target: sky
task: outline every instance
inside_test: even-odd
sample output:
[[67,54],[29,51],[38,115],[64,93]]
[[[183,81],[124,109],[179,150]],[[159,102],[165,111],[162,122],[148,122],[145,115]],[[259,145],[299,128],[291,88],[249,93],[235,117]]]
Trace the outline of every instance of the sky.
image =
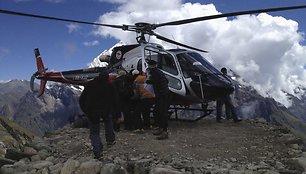
[[[286,106],[290,106],[291,102],[286,95],[288,93],[300,97],[302,88],[306,88],[306,50],[305,43],[306,21],[302,19],[306,14],[306,9],[277,12],[218,19],[178,26],[169,26],[156,29],[157,33],[185,44],[209,51],[209,54],[201,54],[218,67],[226,66],[236,72],[244,79],[244,83],[254,86],[263,96],[272,97]],[[29,80],[31,76],[36,70],[34,49],[39,48],[45,65],[49,70],[60,71],[84,68],[97,56],[105,50],[110,48],[121,40],[128,44],[136,42],[134,33],[106,27],[95,27],[95,26],[9,15],[0,13],[0,81],[5,81],[13,79],[24,79]],[[306,5],[306,0],[213,0],[169,0],[165,1],[145,0],[18,0],[0,1],[0,9],[63,18],[118,25],[127,24],[134,24],[138,22],[160,23],[189,18],[245,10],[300,5]],[[149,41],[159,43],[168,48],[176,48],[177,46],[165,43],[151,37]]]

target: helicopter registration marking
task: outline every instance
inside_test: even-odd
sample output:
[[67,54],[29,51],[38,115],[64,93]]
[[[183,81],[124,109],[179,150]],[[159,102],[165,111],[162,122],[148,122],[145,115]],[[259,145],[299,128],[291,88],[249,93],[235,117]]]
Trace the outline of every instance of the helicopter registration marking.
[[81,76],[76,75],[78,76],[73,77],[73,80],[83,80],[88,79],[88,75],[83,76],[79,75]]

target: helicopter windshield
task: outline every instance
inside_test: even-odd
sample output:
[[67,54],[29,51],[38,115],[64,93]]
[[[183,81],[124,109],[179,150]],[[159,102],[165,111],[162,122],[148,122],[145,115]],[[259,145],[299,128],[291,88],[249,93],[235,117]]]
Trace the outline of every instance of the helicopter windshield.
[[186,52],[184,53],[177,54],[178,61],[181,67],[183,74],[184,77],[187,78],[191,77],[196,73],[216,74],[220,74],[221,73],[208,62],[199,54],[194,52]]

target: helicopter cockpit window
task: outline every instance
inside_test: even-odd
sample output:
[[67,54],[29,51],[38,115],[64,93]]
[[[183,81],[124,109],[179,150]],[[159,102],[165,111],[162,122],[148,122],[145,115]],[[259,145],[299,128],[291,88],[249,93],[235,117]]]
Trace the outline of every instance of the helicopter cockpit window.
[[218,70],[213,67],[210,63],[205,61],[201,55],[197,53],[180,53],[182,54],[178,54],[177,57],[183,73],[183,75],[185,78],[189,78],[199,73],[215,74],[219,73]]
[[209,70],[211,73],[215,74],[219,74],[220,72],[213,66],[200,55],[201,54],[195,53],[186,53],[196,59],[196,61],[200,62],[202,66],[203,65],[205,68],[205,69]]
[[150,50],[145,50],[145,59],[153,60],[157,62],[158,62],[157,58],[158,60],[157,56],[158,58],[158,53]]
[[158,67],[167,72],[174,75],[178,75],[177,67],[176,66],[172,56],[171,56],[167,54],[159,54],[158,57]]

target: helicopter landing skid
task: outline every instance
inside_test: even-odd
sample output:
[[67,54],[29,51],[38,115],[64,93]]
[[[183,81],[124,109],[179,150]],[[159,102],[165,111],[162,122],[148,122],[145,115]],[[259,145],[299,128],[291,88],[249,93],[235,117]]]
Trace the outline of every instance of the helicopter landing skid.
[[[206,108],[209,106],[206,104],[202,104],[202,108],[197,108],[183,107],[175,105],[170,106],[169,109],[169,116],[171,120],[176,120],[183,121],[194,122],[200,120],[205,117],[211,114],[213,110],[214,109],[210,109]],[[171,116],[174,112],[174,116],[175,117]],[[193,114],[196,112],[198,112],[197,114]],[[187,116],[182,116],[185,115],[186,115],[187,113]],[[181,113],[178,113],[179,112]]]

